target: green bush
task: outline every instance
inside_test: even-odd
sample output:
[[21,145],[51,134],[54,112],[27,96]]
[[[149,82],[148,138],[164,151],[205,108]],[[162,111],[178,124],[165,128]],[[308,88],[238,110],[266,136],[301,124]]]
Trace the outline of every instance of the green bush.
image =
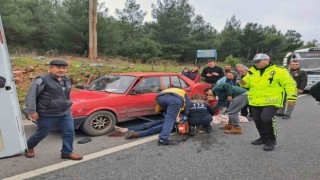
[[229,55],[225,60],[225,64],[229,64],[233,67],[235,67],[236,64],[241,63],[241,60],[239,58],[235,58],[231,55]]

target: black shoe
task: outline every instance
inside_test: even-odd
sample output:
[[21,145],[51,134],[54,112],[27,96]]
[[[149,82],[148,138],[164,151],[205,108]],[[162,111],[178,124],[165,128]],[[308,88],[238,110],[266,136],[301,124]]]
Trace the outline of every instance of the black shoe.
[[266,143],[268,141],[265,139],[260,137],[260,138],[257,139],[251,142],[251,144],[256,145],[261,145]]
[[189,135],[191,136],[195,136],[196,134],[196,127],[194,126],[189,126]]
[[162,146],[171,145],[176,145],[177,143],[175,141],[169,140],[166,141],[158,140],[158,146]]
[[210,124],[205,126],[206,133],[211,133],[212,131],[212,126]]
[[284,114],[278,113],[276,113],[275,116],[279,116],[280,117],[284,116]]
[[270,151],[274,150],[275,145],[276,145],[275,141],[269,140],[265,143],[265,144],[263,148],[265,151]]
[[285,115],[281,118],[284,119],[291,119],[291,116],[287,115]]

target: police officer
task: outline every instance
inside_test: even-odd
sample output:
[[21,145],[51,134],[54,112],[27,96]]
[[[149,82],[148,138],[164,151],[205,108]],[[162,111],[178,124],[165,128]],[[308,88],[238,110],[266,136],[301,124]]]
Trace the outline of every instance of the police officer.
[[183,89],[175,88],[168,88],[157,95],[155,104],[156,106],[155,108],[156,112],[164,111],[165,119],[162,130],[161,131],[159,137],[158,145],[160,146],[167,145],[173,145],[177,144],[173,141],[168,139],[172,130],[174,124],[176,120],[180,113],[182,114],[182,120],[186,120],[189,112],[190,104],[190,99],[189,97]]
[[262,54],[256,54],[253,59],[254,66],[250,68],[248,74],[238,83],[243,87],[249,89],[248,94],[248,99],[252,112],[253,118],[260,136],[261,137],[251,142],[253,145],[257,145],[264,144],[263,150],[268,151],[272,151],[276,144],[276,140],[277,132],[275,126],[275,119],[274,117],[277,111],[277,109],[282,107],[284,99],[286,92],[286,100],[289,106],[293,106],[296,104],[297,96],[296,83],[288,72],[285,68],[279,67],[270,62],[270,58],[268,55],[260,53]]
[[[307,78],[307,73],[299,68],[299,62],[296,60],[292,60],[290,63],[290,69],[289,71],[291,75],[296,82],[297,86],[298,94],[302,94],[304,92],[304,88],[307,86],[308,76]],[[284,102],[284,107],[279,109],[278,113],[275,115],[280,116],[282,116],[283,119],[290,119],[291,117],[291,115],[294,109],[294,106],[287,106],[287,104],[288,103]]]
[[49,133],[52,128],[58,125],[62,134],[62,140],[61,159],[81,160],[83,156],[73,153],[74,129],[74,124],[71,112],[72,103],[70,100],[71,85],[70,81],[66,76],[67,68],[68,64],[64,61],[60,60],[54,60],[50,62],[49,73],[45,75],[36,78],[32,83],[25,100],[29,118],[33,119],[37,121],[37,131],[28,139],[27,143],[28,149],[25,155],[29,158],[33,158],[35,155],[34,149],[40,141],[44,139]]

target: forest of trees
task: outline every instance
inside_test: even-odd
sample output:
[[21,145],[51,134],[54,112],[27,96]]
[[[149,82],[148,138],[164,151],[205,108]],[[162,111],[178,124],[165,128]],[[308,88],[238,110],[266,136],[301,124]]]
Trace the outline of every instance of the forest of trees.
[[[242,25],[240,20],[234,15],[227,20],[223,30],[219,32],[200,15],[196,15],[194,7],[188,3],[188,0],[157,0],[157,4],[152,4],[152,13],[153,21],[149,22],[144,21],[146,14],[134,0],[126,0],[125,9],[116,9],[116,17],[109,16],[107,7],[103,4],[98,4],[98,53],[103,56],[121,56],[131,58],[140,59],[146,62],[152,59],[172,59],[187,62],[194,61],[197,49],[217,49],[219,55],[218,60],[223,61],[228,57],[236,58],[246,63],[258,52],[268,53],[274,59],[280,61],[287,52],[303,47],[310,47],[319,45],[317,40],[305,43],[300,39],[302,34],[292,29],[283,33],[274,26],[265,26],[252,22]],[[0,11],[10,52],[22,50],[35,51],[39,54],[43,54],[54,51],[60,54],[77,54],[85,57],[88,51],[89,23],[88,16],[89,0],[0,0]]]

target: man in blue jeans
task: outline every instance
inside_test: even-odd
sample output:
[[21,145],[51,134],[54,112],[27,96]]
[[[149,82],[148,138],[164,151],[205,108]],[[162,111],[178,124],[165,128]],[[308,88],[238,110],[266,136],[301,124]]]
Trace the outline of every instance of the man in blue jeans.
[[145,123],[141,125],[125,128],[115,126],[115,129],[117,132],[126,133],[125,138],[128,139],[135,138],[144,137],[158,133],[160,133],[162,129],[164,121],[165,120],[156,120],[151,122]]
[[182,89],[176,88],[170,88],[163,91],[157,95],[155,104],[156,104],[155,110],[158,112],[164,111],[165,117],[164,124],[159,136],[158,144],[159,146],[168,145],[174,145],[177,143],[169,139],[169,137],[172,130],[174,124],[179,114],[182,114],[182,120],[186,120],[186,116],[188,115],[190,106],[190,99],[186,93],[187,92]]
[[70,80],[66,76],[68,64],[64,61],[60,60],[54,60],[50,62],[49,73],[45,75],[36,78],[32,83],[25,100],[26,105],[29,118],[33,119],[37,121],[37,130],[27,141],[28,150],[26,152],[26,157],[32,158],[36,155],[34,149],[40,141],[44,139],[49,133],[52,128],[58,125],[62,133],[62,141],[63,141],[61,153],[61,159],[81,160],[83,157],[77,154],[73,153],[74,129],[74,124],[71,112],[72,103],[70,100],[71,84]]

